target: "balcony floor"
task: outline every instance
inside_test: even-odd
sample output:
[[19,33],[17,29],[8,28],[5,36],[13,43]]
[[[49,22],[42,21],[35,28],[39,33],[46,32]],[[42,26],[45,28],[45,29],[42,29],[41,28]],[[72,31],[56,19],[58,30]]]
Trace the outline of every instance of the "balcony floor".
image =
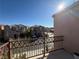
[[[48,55],[47,59],[75,59],[73,55],[63,50],[59,50],[57,51],[52,52]],[[79,59],[79,58],[78,57],[78,59]]]
[[77,56],[73,54],[67,52],[63,50],[56,50],[58,51],[54,51],[50,53],[48,53],[45,55],[47,56],[43,58],[42,56],[44,55],[36,56],[38,57],[28,58],[31,59],[79,59],[79,56]]

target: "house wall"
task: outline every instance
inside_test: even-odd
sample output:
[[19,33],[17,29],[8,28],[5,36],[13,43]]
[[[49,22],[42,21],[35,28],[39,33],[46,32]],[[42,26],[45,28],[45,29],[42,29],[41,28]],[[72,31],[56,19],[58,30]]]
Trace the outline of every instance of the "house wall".
[[75,52],[79,53],[79,5],[77,5],[69,9],[63,11],[59,13],[54,15],[54,21],[55,25],[54,23],[55,30],[54,28],[55,35],[59,36],[62,35],[64,36],[64,41],[63,45],[66,50],[71,52]]

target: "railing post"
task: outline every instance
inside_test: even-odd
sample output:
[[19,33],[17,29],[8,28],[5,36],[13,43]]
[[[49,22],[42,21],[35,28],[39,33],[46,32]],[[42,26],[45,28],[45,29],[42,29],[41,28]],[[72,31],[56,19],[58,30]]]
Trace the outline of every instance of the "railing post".
[[45,57],[45,37],[42,39],[44,39],[44,43],[43,41],[44,47],[44,52],[43,50],[44,54],[43,57]]
[[8,58],[11,59],[11,55],[10,48],[10,42],[9,40],[8,48],[9,52],[8,50]]

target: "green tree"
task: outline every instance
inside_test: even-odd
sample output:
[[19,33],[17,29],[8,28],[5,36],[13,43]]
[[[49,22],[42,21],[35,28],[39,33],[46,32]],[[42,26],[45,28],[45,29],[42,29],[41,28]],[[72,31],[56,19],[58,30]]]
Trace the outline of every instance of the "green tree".
[[25,38],[25,33],[20,33],[19,37],[20,35],[20,38]]
[[32,30],[30,29],[28,29],[25,34],[26,37],[28,38],[32,38]]

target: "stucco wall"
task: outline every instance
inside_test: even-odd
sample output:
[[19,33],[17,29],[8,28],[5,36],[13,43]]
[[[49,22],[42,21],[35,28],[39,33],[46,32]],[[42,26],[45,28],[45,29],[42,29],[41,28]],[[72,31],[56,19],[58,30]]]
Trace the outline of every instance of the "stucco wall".
[[76,6],[68,10],[63,11],[59,13],[54,16],[54,20],[55,24],[54,23],[55,28],[54,33],[55,31],[55,35],[60,35],[58,36],[63,35],[64,37],[64,48],[69,51],[72,52],[78,52],[79,54],[79,5],[77,6]]

